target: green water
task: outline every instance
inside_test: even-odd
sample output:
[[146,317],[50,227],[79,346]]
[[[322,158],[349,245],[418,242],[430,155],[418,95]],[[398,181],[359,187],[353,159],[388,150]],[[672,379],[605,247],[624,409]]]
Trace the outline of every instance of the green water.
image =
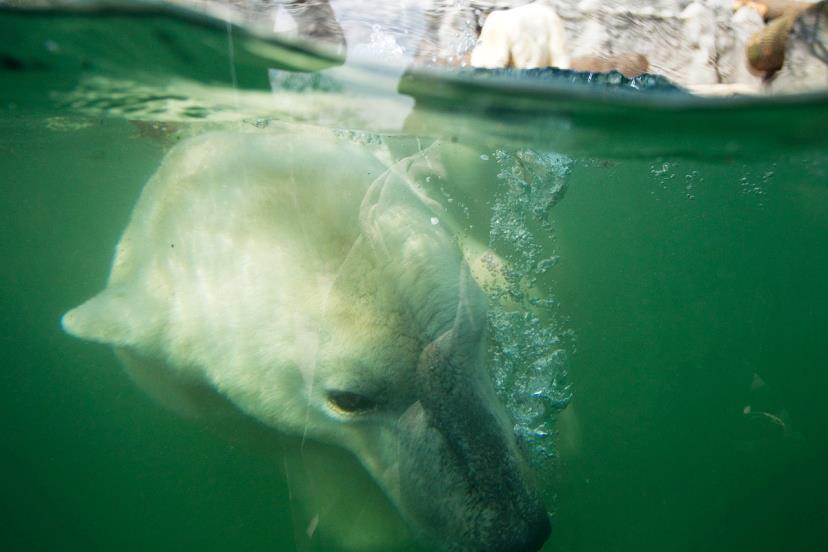
[[[500,223],[492,215],[500,205],[529,233],[497,252],[520,259],[530,241],[559,262],[539,277],[537,288],[556,303],[549,315],[568,353],[567,370],[574,397],[561,419],[555,457],[536,465],[554,525],[548,551],[659,550],[818,550],[828,542],[828,417],[823,396],[828,386],[828,105],[824,96],[752,103],[635,102],[514,88],[511,92],[447,87],[413,103],[408,97],[283,92],[269,105],[254,85],[223,96],[228,77],[223,68],[186,74],[203,88],[170,80],[168,75],[186,71],[159,51],[147,51],[128,67],[128,75],[154,92],[176,90],[203,110],[172,109],[153,116],[143,100],[130,117],[109,80],[91,89],[88,78],[124,79],[106,54],[95,68],[29,63],[43,52],[2,38],[2,54],[12,52],[25,62],[23,71],[6,63],[0,89],[0,302],[3,527],[0,544],[6,550],[326,550],[332,545],[305,537],[306,521],[290,497],[282,466],[271,454],[234,444],[157,406],[129,381],[109,349],[70,338],[60,329],[60,315],[104,286],[116,243],[143,186],[175,141],[217,127],[271,133],[279,120],[379,132],[353,135],[361,142],[383,142],[400,155],[438,137],[449,151],[446,181],[433,194],[451,206],[464,233],[486,240]],[[514,168],[514,153],[529,151],[558,155],[566,167],[553,178],[567,189],[548,212],[551,228],[514,210],[522,205],[501,174]],[[40,44],[66,23],[59,19],[18,20],[3,14],[3,28]],[[109,21],[97,45],[103,49],[119,27]],[[236,76],[255,79],[256,59]],[[81,93],[106,105],[103,109],[77,100]],[[84,33],[78,52],[97,44]],[[172,125],[164,133],[150,122],[158,118]],[[139,85],[129,81],[122,89],[134,94]],[[474,102],[479,112],[458,114]],[[71,33],[59,39],[66,52]],[[224,40],[219,31],[201,38]],[[135,78],[136,66],[149,76]]]

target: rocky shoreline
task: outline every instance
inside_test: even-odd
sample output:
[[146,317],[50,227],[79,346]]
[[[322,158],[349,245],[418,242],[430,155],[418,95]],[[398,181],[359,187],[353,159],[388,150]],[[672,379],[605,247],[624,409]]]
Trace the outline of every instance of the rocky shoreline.
[[[636,0],[469,0],[460,3],[446,0],[399,0],[377,4],[354,0],[166,0],[173,4],[182,5],[280,34],[287,34],[330,46],[340,53],[357,51],[375,61],[412,65],[432,65],[448,67],[525,68],[555,67],[585,72],[619,71],[628,78],[645,73],[662,76],[698,95],[806,93],[828,89],[828,0],[654,0],[643,6]],[[0,5],[23,7],[90,6],[96,3],[47,0],[0,0]]]

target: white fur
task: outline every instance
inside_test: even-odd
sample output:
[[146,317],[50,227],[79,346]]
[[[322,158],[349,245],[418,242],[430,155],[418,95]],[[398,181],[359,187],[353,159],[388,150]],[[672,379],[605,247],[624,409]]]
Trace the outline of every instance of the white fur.
[[[281,430],[295,433],[306,431],[308,400],[321,426],[328,415],[322,397],[314,401],[316,370],[334,356],[360,357],[366,367],[385,356],[402,354],[397,341],[393,352],[365,342],[365,334],[392,347],[394,325],[371,299],[332,293],[334,283],[360,233],[356,216],[368,185],[387,169],[377,160],[352,146],[321,136],[295,138],[227,134],[203,136],[175,149],[148,184],[119,243],[107,290],[64,316],[63,325],[71,334],[162,357],[180,376],[215,387],[246,412]],[[332,331],[333,317],[346,317],[351,323]],[[366,266],[365,278],[383,277]],[[321,334],[332,334],[326,345],[319,342]],[[424,210],[420,213],[427,223],[431,214]],[[340,162],[323,163],[326,157]]]
[[[408,175],[425,155],[386,166],[365,149],[324,132],[296,131],[271,134],[222,133],[202,136],[175,147],[146,186],[119,244],[106,290],[63,316],[64,329],[75,336],[114,345],[133,379],[160,401],[183,415],[209,418],[236,409],[284,434],[307,437],[351,451],[419,533],[457,549],[476,549],[496,538],[519,548],[544,536],[545,514],[542,502],[530,484],[504,408],[498,402],[484,365],[486,302],[467,265],[444,211],[414,186]],[[372,398],[378,406],[363,415],[344,412],[330,401],[331,391],[348,391]],[[488,499],[494,489],[503,496],[501,502]],[[463,528],[445,536],[448,526]]]
[[481,32],[478,43],[471,56],[471,64],[476,67],[490,68],[511,67],[521,68],[556,67],[565,69],[569,67],[570,61],[566,46],[566,37],[562,21],[553,8],[541,3],[535,3],[508,10],[494,11],[487,17]]

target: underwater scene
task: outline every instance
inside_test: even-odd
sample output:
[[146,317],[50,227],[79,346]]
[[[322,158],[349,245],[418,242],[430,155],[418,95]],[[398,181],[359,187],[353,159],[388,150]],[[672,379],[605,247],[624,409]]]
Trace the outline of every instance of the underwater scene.
[[819,550],[828,546],[828,136],[828,3],[779,0],[530,1],[488,0],[169,0],[0,0],[0,300],[3,550],[536,551],[646,551]]

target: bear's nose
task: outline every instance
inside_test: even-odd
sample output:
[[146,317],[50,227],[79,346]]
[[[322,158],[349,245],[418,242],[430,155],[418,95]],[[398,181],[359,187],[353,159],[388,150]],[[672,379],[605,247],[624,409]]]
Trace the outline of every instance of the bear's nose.
[[527,552],[534,552],[540,550],[549,537],[551,532],[551,526],[548,515],[544,507],[541,510],[529,524],[526,536],[526,543],[523,549]]
[[532,511],[531,519],[526,519],[520,530],[512,533],[505,531],[499,535],[497,542],[486,543],[485,549],[494,552],[536,552],[541,549],[551,534],[551,526],[547,512],[542,506]]

